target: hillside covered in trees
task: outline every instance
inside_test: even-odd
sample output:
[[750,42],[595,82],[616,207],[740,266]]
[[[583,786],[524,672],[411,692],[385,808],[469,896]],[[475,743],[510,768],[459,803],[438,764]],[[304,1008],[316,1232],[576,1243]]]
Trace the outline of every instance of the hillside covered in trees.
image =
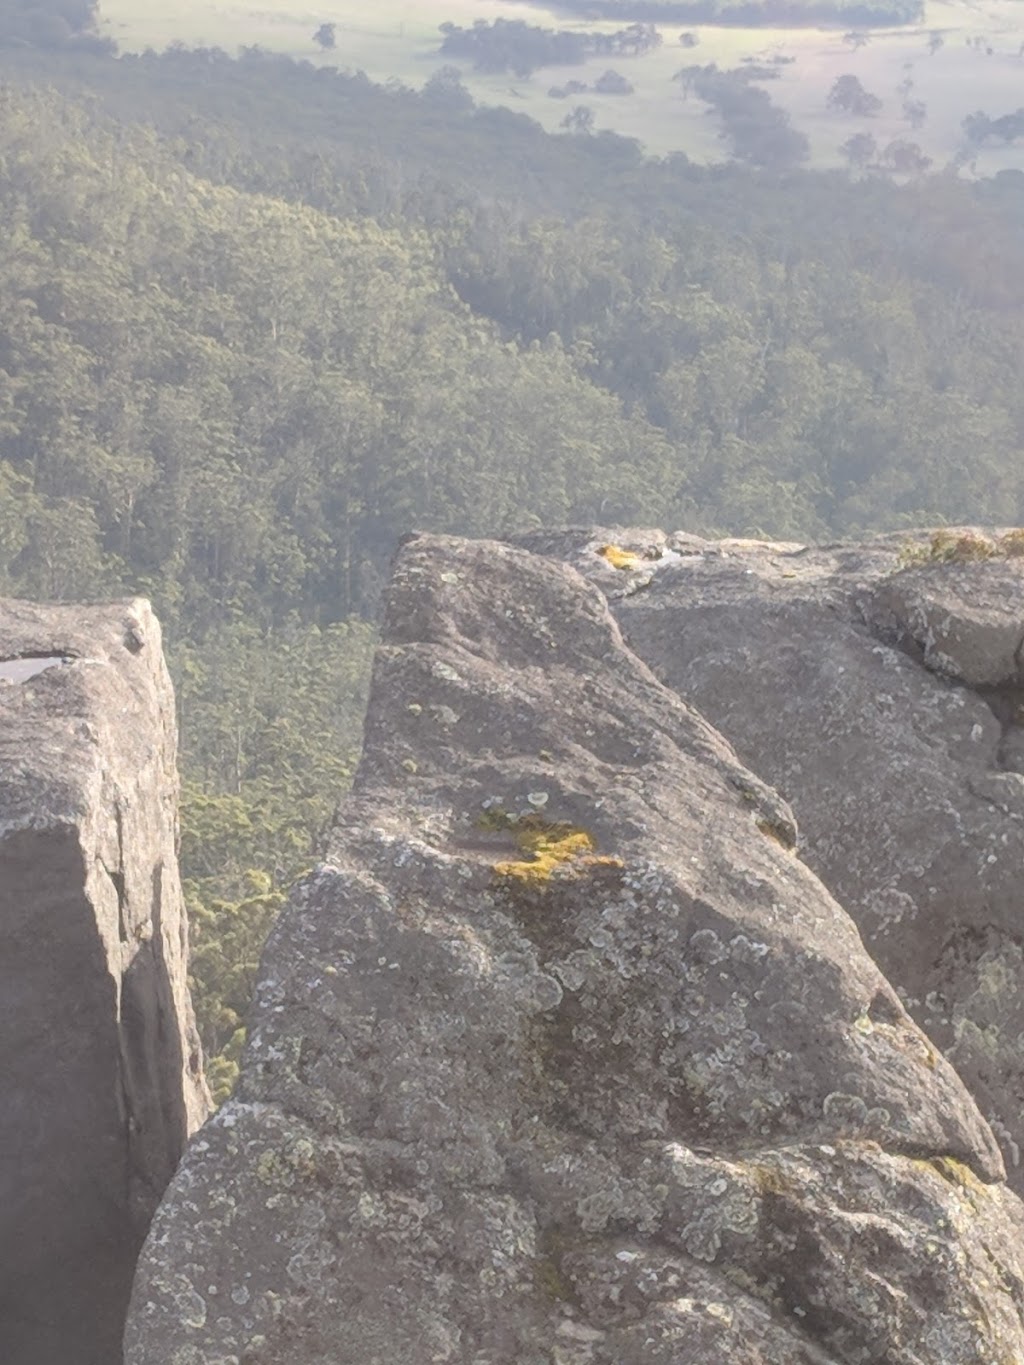
[[971,186],[944,174],[908,186],[795,170],[782,177],[643,158],[635,144],[610,135],[547,135],[520,115],[474,108],[455,79],[433,80],[420,95],[249,51],[237,61],[213,50],[114,60],[96,53],[21,51],[0,63],[0,215],[7,249],[0,260],[0,592],[58,599],[146,592],[165,621],[180,699],[186,797],[182,832],[204,1038],[226,1086],[261,936],[347,782],[356,749],[377,602],[396,540],[411,527],[486,535],[573,521],[657,524],[694,530],[807,538],[949,520],[1019,524],[1024,433],[1024,175]]
[[112,49],[112,44],[98,35],[98,0],[0,0],[0,46],[54,48],[72,46],[102,52]]
[[898,25],[916,22],[923,13],[922,0],[559,0],[559,9],[582,18],[647,23],[671,22],[776,27],[810,25],[848,24],[862,26]]

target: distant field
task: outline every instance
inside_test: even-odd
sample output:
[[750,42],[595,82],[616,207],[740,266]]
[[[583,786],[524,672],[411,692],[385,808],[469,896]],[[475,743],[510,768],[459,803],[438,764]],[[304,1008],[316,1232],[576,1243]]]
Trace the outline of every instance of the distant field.
[[[679,25],[663,25],[664,46],[642,57],[617,59],[615,65],[637,88],[632,97],[588,93],[565,100],[550,99],[546,91],[574,79],[591,84],[610,63],[597,58],[583,66],[547,68],[524,80],[463,71],[465,82],[479,102],[508,104],[554,129],[576,101],[594,109],[598,126],[640,139],[652,153],[682,150],[696,159],[721,159],[716,126],[699,101],[686,98],[671,78],[680,67],[697,62],[732,68],[747,58],[791,57],[780,78],[763,86],[810,139],[816,165],[842,165],[837,148],[855,131],[871,131],[880,144],[901,136],[916,142],[942,166],[960,145],[960,120],[979,109],[995,117],[1024,105],[1024,4],[1019,0],[935,0],[920,24],[871,32],[869,43],[853,52],[837,30],[694,27],[699,46],[686,50],[679,45]],[[125,51],[164,47],[174,40],[234,49],[253,44],[322,64],[365,70],[372,78],[421,85],[444,61],[438,53],[438,25],[517,16],[549,27],[613,31],[620,22],[588,23],[542,5],[504,0],[379,1],[374,6],[330,0],[218,0],[100,0],[106,29]],[[880,114],[872,120],[844,117],[826,109],[826,95],[837,76],[852,71],[884,104]],[[979,175],[1024,166],[1024,142],[1010,147],[985,147],[976,156]],[[906,96],[896,88],[910,79],[909,97],[927,105],[927,122],[913,132],[900,113]],[[322,54],[311,37],[321,23],[336,24],[337,49]],[[942,34],[943,46],[930,56],[927,38],[932,31]]]

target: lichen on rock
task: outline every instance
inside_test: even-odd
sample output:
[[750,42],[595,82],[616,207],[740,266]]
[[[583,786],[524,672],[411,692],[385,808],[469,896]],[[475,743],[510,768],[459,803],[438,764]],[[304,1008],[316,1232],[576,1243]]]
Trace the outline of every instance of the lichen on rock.
[[[729,745],[627,649],[602,594],[567,566],[511,546],[422,535],[404,545],[395,564],[355,790],[342,808],[323,864],[296,889],[265,950],[238,1092],[194,1141],[157,1217],[140,1264],[126,1340],[128,1365],[235,1360],[246,1365],[629,1365],[823,1365],[884,1360],[893,1365],[1023,1358],[1021,1216],[993,1137],[950,1065],[930,1047],[863,948],[852,923],[803,863],[758,824],[796,836],[785,802],[741,765]],[[429,706],[451,707],[458,726],[424,725]]]
[[162,654],[159,626],[146,601],[135,600],[102,607],[0,602],[0,1031],[5,1043],[0,1111],[0,1359],[7,1365],[119,1360],[121,1335],[137,1250],[185,1144],[210,1107],[186,980],[187,925],[177,870],[177,783],[173,694]]
[[594,547],[611,541],[638,554],[663,546],[661,566],[642,594],[608,594],[614,613],[632,648],[666,684],[696,705],[735,746],[743,759],[790,800],[801,828],[800,852],[854,918],[866,944],[938,1051],[955,1064],[999,1137],[1013,1188],[1024,1193],[1024,1010],[1024,961],[1020,949],[1020,870],[1024,860],[1024,571],[1022,530],[963,528],[884,536],[818,548],[768,542],[709,541],[694,536],[595,528],[523,538],[536,553],[567,559],[603,590],[608,574],[594,564]]

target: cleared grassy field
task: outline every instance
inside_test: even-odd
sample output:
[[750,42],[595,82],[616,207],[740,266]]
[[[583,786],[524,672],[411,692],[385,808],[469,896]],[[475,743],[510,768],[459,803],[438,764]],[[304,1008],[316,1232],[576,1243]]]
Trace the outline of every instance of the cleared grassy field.
[[[995,117],[1024,105],[1024,2],[1020,0],[933,0],[921,25],[872,32],[869,44],[853,52],[837,30],[696,27],[700,45],[687,51],[678,44],[679,25],[663,26],[664,46],[644,57],[618,59],[615,67],[636,86],[636,94],[626,97],[588,93],[564,101],[548,97],[547,90],[573,79],[592,83],[609,64],[606,58],[575,67],[545,68],[526,80],[464,72],[464,80],[479,102],[507,104],[555,129],[575,102],[593,108],[598,125],[640,139],[652,153],[682,150],[696,159],[713,160],[722,156],[716,125],[699,100],[686,98],[671,78],[683,64],[716,62],[722,69],[779,55],[794,59],[765,88],[810,139],[815,165],[843,164],[837,148],[854,132],[871,131],[880,145],[901,136],[919,144],[938,166],[948,162],[960,144],[960,120],[979,109]],[[438,24],[517,16],[547,27],[614,30],[620,24],[584,24],[537,5],[505,0],[377,0],[377,4],[280,0],[232,0],[100,0],[106,31],[128,52],[178,41],[233,49],[251,43],[319,63],[365,70],[372,78],[421,85],[440,65]],[[873,119],[848,118],[826,109],[826,96],[837,75],[852,71],[884,105]],[[978,174],[1024,167],[1024,145],[983,148],[976,160]],[[913,131],[901,113],[907,95],[928,107],[925,125]],[[324,22],[336,24],[337,48],[325,55],[313,41],[313,32]],[[930,55],[927,38],[932,31],[941,33],[944,46]],[[910,79],[910,92],[897,89]]]

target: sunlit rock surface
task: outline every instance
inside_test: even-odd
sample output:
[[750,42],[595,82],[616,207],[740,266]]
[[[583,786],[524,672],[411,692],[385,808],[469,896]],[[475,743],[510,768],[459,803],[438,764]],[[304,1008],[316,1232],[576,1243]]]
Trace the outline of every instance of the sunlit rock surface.
[[185,976],[186,931],[176,864],[177,787],[173,698],[161,651],[159,626],[144,601],[101,607],[42,606],[0,601],[0,985],[0,1360],[5,1365],[111,1365],[120,1359],[120,1340],[137,1250],[189,1133],[199,1125],[208,1107]]
[[789,808],[739,763],[725,741],[625,648],[602,593],[565,565],[504,545],[420,536],[403,547],[393,576],[356,790],[342,808],[327,862],[297,888],[265,952],[239,1091],[193,1141],[156,1217],[140,1262],[126,1336],[127,1365],[835,1365],[957,1365],[1024,1360],[1022,1220],[993,1137],[954,1071],[909,1018],[843,912],[796,855]]
[[[1024,847],[1024,564],[1021,533],[946,532],[920,533],[821,548],[631,532],[567,532],[529,538],[532,547],[567,558],[607,592],[632,649],[725,734],[745,761],[791,801],[801,829],[800,852],[854,918],[867,945],[916,1019],[961,1073],[1000,1140],[1012,1186],[1024,1193],[1024,940],[1022,934]],[[609,542],[636,559],[618,572],[600,552]],[[990,548],[992,558],[958,562]]]

